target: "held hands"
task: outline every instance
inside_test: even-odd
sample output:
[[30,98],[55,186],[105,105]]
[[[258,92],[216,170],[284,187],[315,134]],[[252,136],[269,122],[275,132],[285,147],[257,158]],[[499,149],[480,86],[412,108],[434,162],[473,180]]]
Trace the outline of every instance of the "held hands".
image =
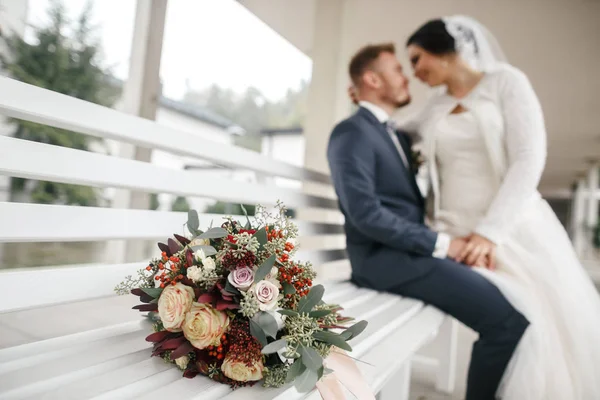
[[496,268],[496,244],[492,242],[484,237],[477,234],[472,234],[469,236],[461,238],[456,238],[451,241],[450,247],[448,253],[448,257],[470,266],[478,266],[493,270]]

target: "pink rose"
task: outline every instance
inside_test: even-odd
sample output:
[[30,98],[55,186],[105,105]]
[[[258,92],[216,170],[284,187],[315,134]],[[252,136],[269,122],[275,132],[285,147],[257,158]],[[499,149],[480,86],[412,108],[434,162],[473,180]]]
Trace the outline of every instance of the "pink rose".
[[254,288],[254,292],[259,303],[259,307],[261,311],[266,311],[271,310],[275,308],[279,299],[279,290],[277,286],[271,282],[266,280],[262,280],[256,284]]
[[228,276],[228,280],[233,286],[242,291],[247,291],[254,282],[254,274],[252,269],[246,266],[244,267],[238,268],[231,272]]
[[227,330],[229,326],[230,320],[228,316],[225,312],[219,311],[207,304],[193,303],[193,305],[187,314],[183,326],[183,331],[184,335],[194,347],[201,350],[211,345],[216,346],[220,344],[220,340],[222,336]]
[[165,329],[171,332],[180,332],[186,314],[190,309],[194,300],[194,292],[192,288],[177,282],[176,286],[168,285],[162,292],[158,301],[158,313]]

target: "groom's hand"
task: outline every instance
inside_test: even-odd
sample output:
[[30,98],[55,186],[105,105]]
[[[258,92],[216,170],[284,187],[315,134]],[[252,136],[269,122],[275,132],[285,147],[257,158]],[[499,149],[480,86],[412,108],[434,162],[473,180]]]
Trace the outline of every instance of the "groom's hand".
[[468,243],[466,238],[453,238],[450,243],[447,256],[452,259],[456,259],[461,255],[467,244]]
[[[484,237],[477,234],[473,234],[468,238],[468,242],[456,260],[471,266],[484,266],[492,271],[496,268],[496,244]],[[480,265],[482,260],[486,260],[485,265]]]

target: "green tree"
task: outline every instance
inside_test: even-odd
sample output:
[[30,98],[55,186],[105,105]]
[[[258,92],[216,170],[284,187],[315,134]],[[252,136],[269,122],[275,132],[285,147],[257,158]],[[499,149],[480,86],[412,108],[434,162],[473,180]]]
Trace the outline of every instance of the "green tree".
[[[101,105],[110,106],[116,99],[118,92],[108,87],[105,83],[108,72],[101,67],[100,48],[95,38],[90,21],[92,10],[90,1],[76,22],[68,21],[65,7],[60,1],[56,0],[52,2],[48,12],[50,23],[46,26],[34,28],[34,39],[30,44],[17,35],[6,38],[8,55],[0,59],[3,67],[11,77],[20,81]],[[82,150],[89,150],[90,144],[96,139],[74,132],[15,119],[11,121],[16,125],[15,137],[22,139]],[[30,183],[32,200],[41,203],[55,203],[74,204],[87,206],[96,204],[98,196],[93,188],[49,182],[34,181]],[[26,180],[13,178],[10,191],[14,193],[22,192],[25,188]]]
[[190,206],[186,198],[181,196],[178,196],[174,201],[171,207],[172,211],[179,212],[187,212],[190,210]]
[[266,127],[277,127],[282,128],[302,126],[306,113],[308,82],[302,81],[298,89],[289,89],[283,99],[274,102],[268,101],[265,97],[257,88],[251,87],[241,94],[236,93],[230,89],[224,88],[214,85],[204,90],[188,90],[184,98],[185,102],[205,107],[233,121],[246,131],[246,135],[234,137],[235,144],[255,151],[260,151],[262,142],[260,131]]
[[[242,208],[239,204],[226,203],[221,201],[218,201],[212,205],[206,207],[204,211],[205,213],[218,214],[229,215],[244,215]],[[256,207],[253,205],[245,204],[244,206],[249,216],[254,216]]]
[[158,196],[158,194],[154,193],[153,192],[150,196],[150,210],[154,210],[154,211],[158,210],[160,206],[160,202]]

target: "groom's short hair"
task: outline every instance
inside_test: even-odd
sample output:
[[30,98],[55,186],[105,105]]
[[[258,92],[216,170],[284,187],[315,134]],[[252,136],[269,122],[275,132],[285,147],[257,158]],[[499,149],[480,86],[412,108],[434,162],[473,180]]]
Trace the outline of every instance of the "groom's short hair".
[[349,66],[349,71],[350,77],[354,85],[359,85],[361,77],[364,73],[382,53],[390,53],[395,54],[395,45],[392,43],[383,43],[379,44],[370,44],[363,47],[352,57]]

